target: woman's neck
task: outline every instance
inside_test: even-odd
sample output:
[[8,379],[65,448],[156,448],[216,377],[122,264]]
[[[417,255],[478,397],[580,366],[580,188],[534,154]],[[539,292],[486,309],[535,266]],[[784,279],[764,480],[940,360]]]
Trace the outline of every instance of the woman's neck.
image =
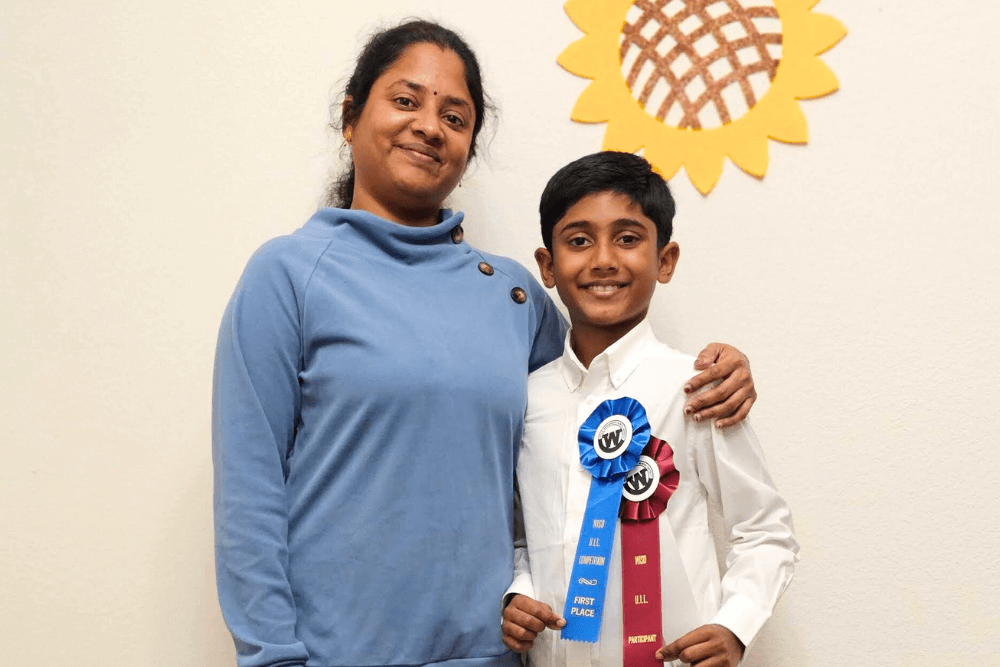
[[406,226],[418,227],[433,226],[439,222],[439,216],[440,206],[409,208],[401,206],[393,206],[385,205],[369,195],[360,188],[356,187],[351,207],[352,210],[363,210],[382,218]]

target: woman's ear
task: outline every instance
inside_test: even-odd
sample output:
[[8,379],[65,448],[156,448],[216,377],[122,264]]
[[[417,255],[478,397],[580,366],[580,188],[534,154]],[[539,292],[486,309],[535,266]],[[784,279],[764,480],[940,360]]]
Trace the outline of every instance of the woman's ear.
[[342,104],[342,111],[341,115],[342,123],[342,130],[343,136],[347,144],[351,144],[353,138],[353,134],[355,122],[354,113],[353,96],[347,95]]
[[554,288],[556,283],[555,279],[553,261],[552,255],[550,251],[544,247],[540,247],[534,252],[534,257],[538,265],[543,284],[548,288]]

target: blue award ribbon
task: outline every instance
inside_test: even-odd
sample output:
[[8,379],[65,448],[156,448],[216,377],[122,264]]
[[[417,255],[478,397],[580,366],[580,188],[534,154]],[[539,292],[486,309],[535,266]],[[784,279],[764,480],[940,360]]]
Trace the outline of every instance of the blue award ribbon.
[[560,634],[563,639],[587,642],[597,642],[599,635],[609,567],[622,491],[627,474],[636,464],[650,437],[650,428],[645,410],[637,400],[627,397],[605,401],[597,407],[580,428],[578,438],[581,464],[593,476],[563,613],[566,623]]

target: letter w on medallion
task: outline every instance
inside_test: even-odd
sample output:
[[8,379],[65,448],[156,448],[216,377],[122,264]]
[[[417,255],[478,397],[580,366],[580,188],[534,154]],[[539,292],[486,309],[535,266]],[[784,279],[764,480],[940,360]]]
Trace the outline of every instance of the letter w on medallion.
[[602,435],[598,443],[601,449],[606,453],[613,453],[620,449],[624,443],[623,442],[623,431],[620,429],[608,432]]

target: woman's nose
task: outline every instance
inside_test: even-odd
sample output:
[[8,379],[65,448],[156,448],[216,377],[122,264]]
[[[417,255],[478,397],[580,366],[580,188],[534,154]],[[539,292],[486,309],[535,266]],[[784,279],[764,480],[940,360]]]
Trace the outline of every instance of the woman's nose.
[[432,142],[439,141],[443,136],[443,132],[440,119],[435,111],[426,108],[415,114],[412,126],[413,131]]

